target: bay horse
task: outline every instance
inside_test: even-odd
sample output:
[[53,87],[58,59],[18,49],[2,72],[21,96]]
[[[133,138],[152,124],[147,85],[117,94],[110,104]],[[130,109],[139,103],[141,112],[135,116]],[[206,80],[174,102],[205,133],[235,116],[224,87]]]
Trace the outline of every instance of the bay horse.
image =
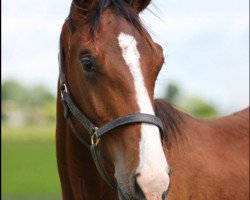
[[154,100],[154,90],[156,78],[164,62],[163,51],[160,45],[154,42],[139,20],[139,13],[149,5],[150,0],[73,0],[69,15],[64,24],[61,32],[59,57],[60,71],[58,86],[56,140],[57,160],[63,200],[138,200],[207,200],[249,200],[249,108],[231,115],[214,120],[205,121],[196,119],[181,111],[163,100]]

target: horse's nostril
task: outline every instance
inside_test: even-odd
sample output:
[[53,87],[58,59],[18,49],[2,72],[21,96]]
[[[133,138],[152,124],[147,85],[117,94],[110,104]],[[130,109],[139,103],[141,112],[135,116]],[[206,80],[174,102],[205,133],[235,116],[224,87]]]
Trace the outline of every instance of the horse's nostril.
[[167,197],[170,189],[170,185],[167,190],[164,192],[163,192],[162,196],[162,200],[166,200]]
[[134,194],[136,198],[136,199],[145,200],[146,198],[142,190],[137,181],[137,177],[141,176],[140,175],[140,173],[136,173],[133,177],[133,185],[132,183],[133,187]]
[[162,196],[162,200],[166,200],[167,195],[167,191],[166,191],[164,192],[163,192]]

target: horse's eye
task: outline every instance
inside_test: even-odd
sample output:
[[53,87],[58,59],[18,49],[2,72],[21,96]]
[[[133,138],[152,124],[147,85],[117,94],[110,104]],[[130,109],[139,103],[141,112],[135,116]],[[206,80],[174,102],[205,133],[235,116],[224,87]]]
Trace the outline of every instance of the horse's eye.
[[85,57],[81,57],[80,59],[83,69],[88,72],[96,70],[95,69],[95,67],[93,62],[91,58],[89,57],[83,56]]

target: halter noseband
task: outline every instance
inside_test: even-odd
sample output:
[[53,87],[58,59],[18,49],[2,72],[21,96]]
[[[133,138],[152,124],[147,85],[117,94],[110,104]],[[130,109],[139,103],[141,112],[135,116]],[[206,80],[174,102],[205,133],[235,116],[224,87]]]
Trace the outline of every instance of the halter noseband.
[[[64,116],[66,119],[68,124],[71,128],[72,132],[75,136],[84,146],[90,150],[93,159],[97,169],[102,177],[110,187],[121,192],[119,187],[115,181],[109,176],[104,167],[101,161],[100,153],[98,149],[98,145],[100,141],[101,137],[110,131],[121,126],[136,123],[144,123],[156,125],[163,133],[163,125],[160,119],[156,116],[147,114],[139,113],[123,116],[113,120],[105,124],[99,128],[86,117],[78,108],[75,104],[69,92],[69,88],[67,87],[66,76],[64,68],[64,55],[62,45],[62,36],[60,36],[59,53],[59,85],[61,92],[61,98],[64,109]],[[91,138],[91,145],[79,135],[77,131],[72,122],[70,115],[71,112],[75,117],[87,131]]]

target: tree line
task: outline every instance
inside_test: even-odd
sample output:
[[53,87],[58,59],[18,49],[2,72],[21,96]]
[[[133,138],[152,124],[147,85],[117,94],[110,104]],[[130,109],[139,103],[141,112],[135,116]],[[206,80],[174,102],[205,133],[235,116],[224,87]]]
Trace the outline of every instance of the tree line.
[[55,96],[47,89],[41,85],[37,85],[33,87],[27,87],[13,80],[9,80],[2,83],[1,90],[1,106],[2,110],[1,115],[1,119],[2,123],[12,125],[34,124],[38,124],[55,123]]

